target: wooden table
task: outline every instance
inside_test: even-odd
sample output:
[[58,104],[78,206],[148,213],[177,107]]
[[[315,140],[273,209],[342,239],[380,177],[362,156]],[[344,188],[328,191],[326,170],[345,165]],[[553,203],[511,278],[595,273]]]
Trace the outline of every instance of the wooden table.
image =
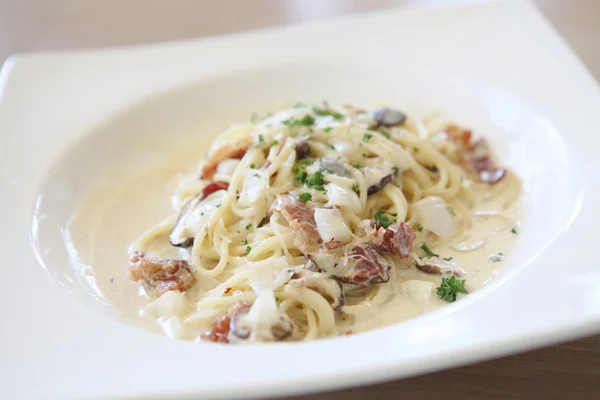
[[[0,0],[0,60],[4,60],[9,54],[17,52],[114,46],[198,37],[261,28],[398,5],[417,4],[452,4],[459,0],[202,0],[52,0]],[[298,397],[307,400],[376,398],[380,400],[401,398],[410,399],[432,398],[489,399],[575,399],[600,399],[600,335],[568,343],[505,358],[423,376],[356,389]],[[594,74],[600,78],[600,0],[534,0]]]

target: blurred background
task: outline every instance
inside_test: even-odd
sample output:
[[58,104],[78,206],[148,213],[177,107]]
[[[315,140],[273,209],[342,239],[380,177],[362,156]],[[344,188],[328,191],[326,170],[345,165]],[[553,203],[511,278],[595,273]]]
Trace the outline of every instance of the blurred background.
[[[64,49],[72,49],[126,45],[193,38],[276,26],[398,6],[449,5],[476,2],[481,0],[0,0],[0,62],[12,53]],[[600,77],[600,0],[532,0],[563,35],[588,67]]]

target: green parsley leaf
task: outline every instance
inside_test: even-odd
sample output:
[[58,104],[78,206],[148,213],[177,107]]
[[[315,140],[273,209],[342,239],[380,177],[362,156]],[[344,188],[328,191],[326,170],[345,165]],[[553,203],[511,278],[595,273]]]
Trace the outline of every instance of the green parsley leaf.
[[252,227],[252,224],[247,224],[249,225],[246,225],[245,229],[248,230]]
[[251,247],[250,246],[246,246],[246,253],[250,253],[251,249]]
[[439,255],[435,253],[434,253],[428,248],[427,244],[423,243],[420,247],[425,253],[428,257],[439,257]]
[[369,133],[365,133],[363,136],[363,141],[366,142],[370,140],[373,136],[373,135]]
[[387,229],[388,227],[396,222],[396,220],[397,219],[388,217],[388,215],[389,215],[396,218],[397,214],[388,212],[386,211],[380,210],[376,212],[374,217],[376,221],[378,221],[380,225]]
[[497,253],[499,254],[489,256],[489,260],[491,260],[493,262],[497,262],[502,261],[502,260],[504,257],[503,253]]
[[304,159],[296,161],[296,164],[301,165],[311,165],[313,162],[313,160],[309,159]]
[[254,173],[253,176],[255,177],[259,177],[260,179],[260,174],[256,173]]
[[273,147],[279,144],[278,140],[275,140],[275,141],[271,143],[270,147]]
[[328,144],[327,147],[327,148],[331,150],[335,150],[335,148],[332,144]]
[[455,211],[452,207],[448,206],[447,207],[447,211],[451,214],[449,215],[456,216],[456,212]]
[[518,234],[518,229],[515,225],[511,230],[512,233],[514,234]]
[[306,201],[310,201],[312,199],[312,195],[310,193],[306,192],[302,193],[299,196],[300,199],[306,202]]
[[251,169],[256,169],[256,167],[254,163],[253,162],[250,166]]
[[324,190],[323,187],[325,181],[324,181],[322,172],[319,170],[312,175],[308,176],[304,183],[309,187],[313,187],[317,189],[318,190]]
[[303,183],[306,181],[308,174],[304,168],[297,168],[295,172],[295,178],[302,183]]
[[335,120],[339,120],[343,119],[343,115],[330,109],[327,107],[323,108],[315,107],[313,105],[313,111],[316,115],[321,116],[332,116]]
[[260,135],[259,136],[259,143],[264,143],[264,138],[262,134]]
[[419,152],[419,148],[415,146],[414,148],[413,146],[413,152],[415,153]]
[[325,127],[327,128],[323,128],[323,131],[327,133],[331,132],[333,128],[334,127]]
[[392,138],[391,137],[391,134],[384,128],[382,127],[378,129],[379,133],[388,139]]
[[457,280],[454,275],[449,278],[442,278],[442,282],[436,289],[437,295],[443,300],[450,302],[454,302],[456,299],[458,293],[469,294],[465,287],[466,280]]
[[364,168],[365,167],[359,164],[355,164],[354,163],[353,168],[360,169],[360,168]]
[[248,239],[247,237],[243,239],[242,238],[242,243],[246,245],[248,244]]
[[443,258],[443,260],[448,262],[453,260],[453,257],[447,257]]
[[416,227],[418,231],[418,232],[422,232],[423,229],[423,225],[420,223],[416,223]]
[[301,119],[291,118],[281,122],[285,125],[290,126],[310,126],[314,124],[315,120],[312,116],[307,114]]

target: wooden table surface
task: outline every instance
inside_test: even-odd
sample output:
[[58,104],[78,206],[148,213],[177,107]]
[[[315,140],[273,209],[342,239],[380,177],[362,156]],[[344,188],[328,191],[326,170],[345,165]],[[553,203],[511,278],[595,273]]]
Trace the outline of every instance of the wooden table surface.
[[[15,52],[37,51],[114,46],[191,38],[274,26],[399,5],[428,4],[453,4],[459,0],[202,0],[52,0],[0,0],[0,61]],[[318,400],[376,398],[380,400],[401,398],[412,399],[430,398],[493,399],[600,399],[600,335],[535,351],[455,369],[397,381],[355,389],[298,397],[294,399]],[[600,0],[533,0],[561,33],[595,76],[600,78]]]

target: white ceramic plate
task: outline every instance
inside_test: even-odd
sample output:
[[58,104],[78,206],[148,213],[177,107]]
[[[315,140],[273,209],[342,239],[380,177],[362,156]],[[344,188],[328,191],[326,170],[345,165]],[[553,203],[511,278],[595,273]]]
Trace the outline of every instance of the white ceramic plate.
[[[390,10],[329,21],[198,41],[98,51],[14,56],[4,64],[0,78],[0,236],[2,263],[0,357],[0,391],[10,398],[38,397],[100,398],[140,396],[209,398],[278,395],[332,389],[418,374],[524,350],[600,331],[600,274],[597,259],[600,194],[597,123],[600,100],[599,86],[549,25],[530,5],[519,0],[441,9]],[[526,224],[501,276],[482,290],[443,309],[408,322],[357,335],[307,343],[246,346],[222,346],[174,341],[141,330],[124,322],[93,293],[93,278],[69,264],[61,230],[80,198],[111,167],[129,157],[141,165],[156,160],[168,134],[172,143],[182,143],[193,135],[214,133],[228,123],[282,101],[311,101],[325,98],[333,102],[388,103],[413,112],[437,109],[487,135],[499,149],[502,162],[514,168],[523,179],[526,192],[524,211]],[[34,208],[41,221],[32,227]],[[41,248],[37,259],[32,247]]]

